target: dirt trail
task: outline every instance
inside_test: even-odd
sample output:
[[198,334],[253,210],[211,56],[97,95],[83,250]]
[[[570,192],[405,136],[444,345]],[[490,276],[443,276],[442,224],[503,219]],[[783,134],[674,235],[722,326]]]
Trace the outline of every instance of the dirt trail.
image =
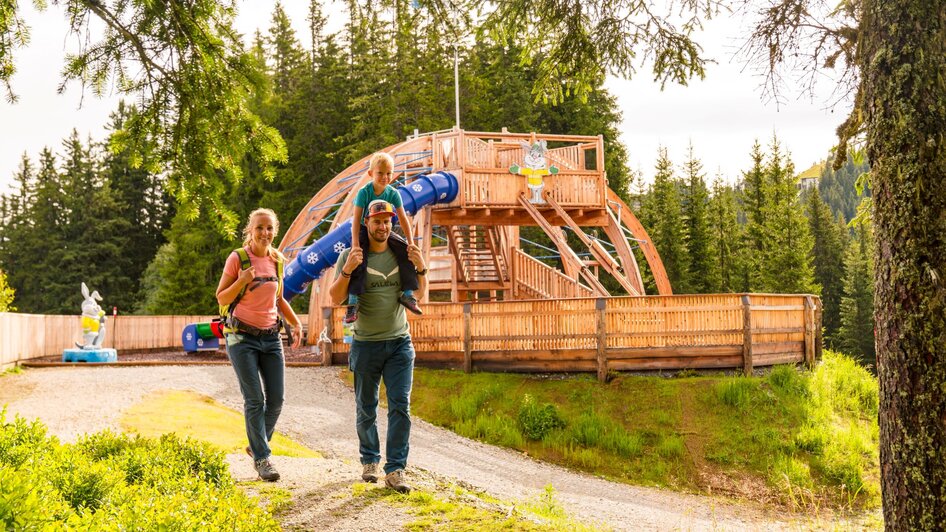
[[[547,484],[555,487],[558,499],[573,518],[619,530],[741,530],[814,528],[831,524],[800,521],[714,498],[620,484],[542,463],[511,451],[475,442],[414,418],[409,473],[422,484],[434,478],[454,479],[503,499],[520,500],[539,496]],[[331,507],[339,504],[337,494],[359,479],[353,393],[338,378],[338,368],[288,368],[286,401],[278,429],[326,455],[326,459],[274,459],[284,476],[280,484],[290,490],[298,503],[287,524],[308,529],[356,530],[377,524],[379,514],[383,528],[406,524],[411,519],[398,509],[346,508],[343,516]],[[231,368],[225,366],[149,367],[36,369],[0,378],[0,405],[8,403],[8,416],[15,414],[41,419],[55,435],[69,442],[82,434],[109,428],[116,430],[119,413],[151,391],[170,389],[189,390],[212,397],[230,407],[242,411],[242,402]],[[230,457],[234,478],[247,480],[254,476],[247,459],[234,455]],[[383,441],[384,412],[379,413]]]

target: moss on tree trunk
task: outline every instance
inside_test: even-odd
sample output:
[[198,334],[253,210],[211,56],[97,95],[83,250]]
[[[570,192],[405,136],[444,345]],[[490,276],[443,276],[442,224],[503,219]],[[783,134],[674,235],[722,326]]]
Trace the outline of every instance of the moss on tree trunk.
[[876,239],[875,312],[881,409],[879,416],[883,498],[886,527],[892,530],[939,530],[946,522],[946,289],[943,277],[946,273],[946,128],[946,5],[940,0],[866,0],[864,6],[860,40],[863,106],[868,133],[867,148],[872,167]]

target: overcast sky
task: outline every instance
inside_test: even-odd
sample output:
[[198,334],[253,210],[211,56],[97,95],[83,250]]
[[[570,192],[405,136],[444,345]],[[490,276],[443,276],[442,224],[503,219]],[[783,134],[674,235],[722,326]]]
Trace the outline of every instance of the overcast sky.
[[[628,148],[630,166],[651,179],[658,146],[666,146],[674,163],[681,164],[691,141],[710,180],[719,172],[729,181],[734,181],[749,164],[749,151],[755,138],[766,144],[775,133],[790,153],[798,173],[823,158],[835,141],[834,130],[849,110],[847,102],[829,109],[830,82],[821,84],[818,96],[801,98],[789,87],[781,104],[763,100],[760,85],[762,80],[734,56],[742,41],[741,20],[721,16],[709,23],[699,40],[708,56],[717,62],[708,66],[706,80],[692,81],[687,88],[669,84],[662,92],[645,69],[632,81],[609,79],[607,86],[617,97],[623,116],[621,139]],[[0,100],[0,192],[8,192],[24,151],[35,161],[44,145],[61,154],[62,141],[75,127],[83,138],[104,139],[108,115],[117,105],[118,97],[97,98],[88,93],[83,97],[79,84],[69,84],[63,94],[57,94],[64,53],[77,50],[75,37],[66,38],[66,24],[60,8],[52,5],[44,14],[37,15],[28,1],[19,4],[33,33],[30,46],[16,51],[17,73],[11,82],[20,99],[15,105]],[[238,30],[250,36],[257,27],[268,28],[274,0],[242,1],[237,21]],[[306,18],[307,0],[284,0],[284,6],[302,43],[309,40]]]

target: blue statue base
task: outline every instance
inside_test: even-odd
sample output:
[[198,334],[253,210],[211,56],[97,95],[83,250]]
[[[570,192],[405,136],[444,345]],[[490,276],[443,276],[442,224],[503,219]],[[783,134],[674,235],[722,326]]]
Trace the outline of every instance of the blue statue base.
[[117,362],[117,353],[115,349],[111,348],[83,349],[72,348],[70,349],[65,349],[63,353],[63,362],[83,362],[94,363]]

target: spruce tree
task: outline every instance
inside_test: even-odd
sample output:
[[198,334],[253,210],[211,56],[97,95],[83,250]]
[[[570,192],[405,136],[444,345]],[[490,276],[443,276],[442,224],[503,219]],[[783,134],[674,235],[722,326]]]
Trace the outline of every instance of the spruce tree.
[[690,293],[689,258],[684,242],[685,231],[680,200],[680,180],[674,175],[673,166],[668,156],[666,148],[661,147],[658,152],[658,159],[655,167],[656,171],[648,217],[651,224],[647,229],[660,256],[672,286],[674,293]]
[[[160,246],[165,240],[164,232],[168,227],[174,208],[171,198],[164,189],[162,177],[143,168],[135,168],[131,163],[128,150],[104,150],[104,159],[102,163],[102,183],[101,196],[111,196],[112,207],[102,211],[103,218],[100,222],[104,227],[99,232],[120,250],[121,277],[127,279],[120,284],[114,279],[107,280],[100,292],[108,297],[107,303],[118,308],[120,312],[132,312],[138,305],[141,276]],[[138,111],[120,101],[118,107],[110,116],[110,123],[106,126],[114,135],[124,127],[124,122]]]
[[710,233],[714,243],[712,248],[715,267],[718,272],[717,278],[718,284],[712,287],[711,291],[721,293],[735,292],[740,289],[740,271],[738,262],[740,250],[743,240],[743,227],[738,223],[736,193],[733,188],[724,184],[719,174],[714,181],[712,195],[709,201],[708,214]]
[[[819,180],[818,188],[824,202],[829,206],[834,214],[842,213],[846,220],[851,220],[855,215],[856,208],[860,200],[856,191],[855,183],[859,176],[865,172],[869,171],[869,166],[863,153],[855,151],[848,154],[840,168],[834,169],[837,150],[833,150],[826,161]],[[871,191],[867,188],[865,193],[869,196]]]
[[705,181],[701,163],[696,157],[691,143],[688,150],[687,158],[683,166],[683,180],[682,215],[684,223],[685,244],[689,261],[688,276],[691,290],[696,293],[711,293],[720,285],[718,264],[714,259],[715,253],[713,240],[711,234],[708,210],[709,193]]
[[18,307],[21,312],[32,313],[57,313],[65,305],[61,300],[65,295],[53,290],[61,280],[60,269],[64,263],[65,236],[63,226],[65,218],[65,201],[61,178],[56,168],[57,162],[50,148],[45,148],[41,151],[35,175],[35,186],[30,202],[20,207],[20,221],[9,236],[10,242],[4,258],[9,283],[16,290]]
[[751,169],[743,173],[741,203],[745,218],[744,242],[740,262],[741,270],[739,291],[760,291],[765,283],[761,280],[763,262],[769,245],[769,241],[765,229],[766,225],[765,221],[766,206],[769,202],[770,187],[766,187],[766,178],[764,164],[764,155],[760,144],[757,139],[752,146],[750,156],[752,163]]
[[217,314],[216,288],[222,273],[225,261],[230,252],[242,243],[237,241],[223,241],[204,217],[193,222],[179,212],[174,218],[168,231],[168,242],[160,247],[145,272],[141,282],[142,290],[138,313],[155,315],[174,314]]
[[876,357],[874,337],[874,297],[873,282],[872,231],[869,223],[860,223],[858,228],[856,237],[848,248],[844,258],[844,268],[843,291],[840,304],[840,325],[837,342],[840,349],[847,353],[858,357],[862,363],[872,366],[876,364]]
[[813,241],[798,198],[794,175],[794,168],[787,154],[783,155],[778,139],[773,137],[765,167],[765,194],[766,202],[762,208],[763,230],[764,236],[759,291],[779,293],[817,293],[821,290],[815,282],[811,260]]
[[72,134],[65,142],[61,177],[64,195],[62,264],[69,264],[47,287],[47,297],[51,309],[58,313],[75,313],[74,299],[82,282],[103,295],[105,305],[129,310],[133,307],[138,277],[132,276],[128,242],[133,236],[132,222],[124,216],[109,184],[104,180],[100,167],[100,160],[91,141],[83,143],[75,130]]
[[814,270],[815,281],[822,287],[821,296],[823,308],[822,320],[828,345],[833,345],[840,325],[840,302],[844,273],[844,236],[828,206],[821,198],[817,186],[806,193],[806,212],[813,241],[811,260]]

